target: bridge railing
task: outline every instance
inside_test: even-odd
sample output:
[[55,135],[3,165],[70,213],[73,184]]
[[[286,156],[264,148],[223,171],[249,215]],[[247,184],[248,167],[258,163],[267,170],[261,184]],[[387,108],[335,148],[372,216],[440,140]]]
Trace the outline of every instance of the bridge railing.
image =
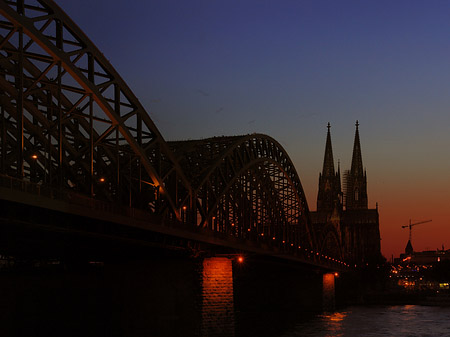
[[0,175],[0,186],[12,190],[23,192],[56,200],[64,201],[71,204],[97,211],[107,212],[107,213],[144,220],[149,220],[153,217],[155,221],[159,218],[143,210],[95,199],[94,198],[77,193],[52,187],[5,175]]
[[1,174],[0,177],[0,186],[11,189],[12,190],[16,190],[29,193],[36,195],[48,197],[54,199],[62,199],[63,192],[55,188],[36,183],[30,182],[25,179],[21,179]]

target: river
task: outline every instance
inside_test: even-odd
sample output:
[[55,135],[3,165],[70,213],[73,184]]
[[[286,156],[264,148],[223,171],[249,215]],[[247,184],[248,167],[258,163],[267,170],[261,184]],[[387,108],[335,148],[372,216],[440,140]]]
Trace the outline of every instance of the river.
[[299,323],[289,331],[276,337],[294,337],[303,336],[326,337],[369,336],[375,337],[384,336],[408,336],[426,337],[437,336],[441,337],[446,336],[450,336],[450,307],[442,307],[411,305],[400,305],[398,306],[359,306],[351,307],[328,314],[317,315],[313,318],[303,322]]
[[[256,292],[250,292],[249,287],[235,288],[234,300],[231,283],[220,282],[220,289],[228,288],[210,298],[204,294],[210,287],[203,279],[203,294],[199,286],[199,273],[184,259],[159,258],[153,261],[129,261],[109,263],[91,263],[86,265],[68,264],[59,264],[36,267],[20,267],[0,270],[0,336],[19,336],[36,337],[40,336],[93,337],[176,337],[180,336],[205,337],[287,337],[310,336],[318,337],[373,336],[450,336],[450,307],[407,305],[379,306],[349,306],[332,313],[314,314],[309,306],[300,306],[315,298],[306,296],[286,303],[285,292],[279,291],[269,296],[259,287]],[[248,291],[247,298],[253,301],[243,301],[243,290]],[[292,287],[286,286],[290,295]],[[284,276],[275,272],[275,276]],[[214,280],[220,280],[216,274]],[[254,282],[248,286],[255,286]]]

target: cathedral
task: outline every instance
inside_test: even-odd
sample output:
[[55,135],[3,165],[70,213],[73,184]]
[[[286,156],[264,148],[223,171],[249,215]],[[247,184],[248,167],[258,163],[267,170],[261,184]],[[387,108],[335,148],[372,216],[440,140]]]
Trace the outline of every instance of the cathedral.
[[343,177],[343,184],[341,184],[341,175],[339,163],[336,172],[334,164],[330,128],[329,122],[328,127],[323,168],[319,176],[319,181],[317,201],[317,211],[310,213],[313,225],[320,228],[327,229],[331,228],[335,234],[337,244],[340,248],[340,255],[345,259],[359,265],[380,261],[381,256],[378,207],[372,209],[368,209],[367,180],[366,172],[363,166],[359,133],[359,124],[357,120],[351,166],[350,170],[345,171]]

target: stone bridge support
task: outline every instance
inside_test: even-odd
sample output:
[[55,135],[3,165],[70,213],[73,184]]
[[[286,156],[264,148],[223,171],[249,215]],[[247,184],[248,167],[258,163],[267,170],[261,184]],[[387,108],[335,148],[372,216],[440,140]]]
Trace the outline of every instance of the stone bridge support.
[[327,312],[334,311],[336,306],[335,291],[335,273],[325,273],[324,275],[323,273],[322,292],[323,295],[322,300],[322,306],[323,310]]
[[202,317],[201,326],[202,337],[222,337],[233,337],[235,332],[234,302],[233,281],[233,268],[231,259],[223,257],[204,258],[202,265],[201,281],[201,301],[202,303],[201,310]]

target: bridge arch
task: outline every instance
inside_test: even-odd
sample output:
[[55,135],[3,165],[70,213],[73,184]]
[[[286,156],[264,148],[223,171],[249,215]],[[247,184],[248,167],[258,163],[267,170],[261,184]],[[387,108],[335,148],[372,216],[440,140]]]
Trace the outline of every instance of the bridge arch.
[[32,1],[0,1],[0,93],[2,123],[6,129],[2,137],[1,147],[2,159],[1,172],[8,175],[113,201],[119,201],[134,207],[143,207],[157,214],[169,211],[179,217],[178,199],[183,199],[191,193],[189,184],[165,141],[148,114],[130,89],[105,57],[81,30],[52,0]]
[[200,226],[222,233],[244,239],[263,242],[280,247],[300,247],[309,251],[315,247],[312,229],[310,225],[308,205],[300,180],[292,162],[282,146],[271,137],[260,134],[229,137],[217,137],[201,140],[169,143],[185,172],[189,172],[195,203],[192,208],[191,218]]

